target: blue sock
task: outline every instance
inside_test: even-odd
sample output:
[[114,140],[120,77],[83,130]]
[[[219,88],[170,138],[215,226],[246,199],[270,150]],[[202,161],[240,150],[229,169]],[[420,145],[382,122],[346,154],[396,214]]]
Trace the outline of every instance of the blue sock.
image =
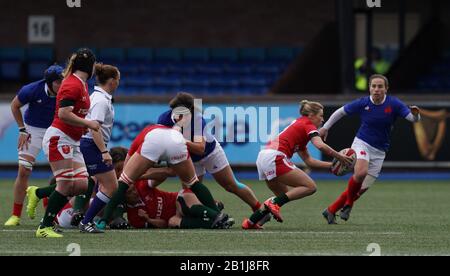
[[94,217],[105,207],[110,200],[110,198],[106,196],[106,195],[99,191],[96,195],[89,208],[86,213],[86,214],[82,222],[84,224],[86,224],[93,221]]

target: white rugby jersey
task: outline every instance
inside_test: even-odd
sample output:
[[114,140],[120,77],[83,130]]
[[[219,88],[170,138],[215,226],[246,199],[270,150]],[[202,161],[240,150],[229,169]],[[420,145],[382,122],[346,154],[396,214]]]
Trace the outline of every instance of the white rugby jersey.
[[[101,125],[101,129],[103,138],[106,145],[110,140],[112,130],[114,121],[114,108],[112,102],[112,95],[109,94],[100,87],[95,85],[93,92],[90,97],[91,104],[89,112],[85,119],[98,121]],[[91,132],[89,131],[83,138],[93,139]]]

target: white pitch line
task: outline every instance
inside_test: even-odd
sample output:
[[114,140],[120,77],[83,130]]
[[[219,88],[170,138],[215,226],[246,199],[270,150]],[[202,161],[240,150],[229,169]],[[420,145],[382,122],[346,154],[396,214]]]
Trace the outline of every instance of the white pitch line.
[[[267,231],[263,230],[257,231],[246,231],[242,230],[238,231],[204,230],[150,230],[111,230],[106,233],[138,233],[147,234],[151,233],[155,234],[159,233],[168,234],[166,233],[180,234],[178,233],[187,234],[216,234],[220,235],[229,234],[254,234],[258,235],[273,234],[295,234],[318,235],[333,235],[337,234],[362,235],[403,235],[403,232],[368,232],[346,231],[337,231],[335,232],[331,231],[327,232],[323,231]],[[16,230],[10,229],[2,229],[0,232],[13,232],[23,232],[28,233],[35,232],[35,230],[17,229]],[[78,230],[69,229],[63,230],[66,233],[78,233]]]
[[[201,255],[224,256],[230,255],[259,256],[323,256],[346,255],[350,255],[347,253],[334,253],[312,252],[274,252],[266,253],[259,251],[228,251],[224,252],[210,251],[154,251],[150,250],[140,251],[97,251],[87,250],[85,251],[81,250],[81,255],[150,255]],[[5,251],[0,253],[0,255],[69,255],[71,252],[57,251]]]

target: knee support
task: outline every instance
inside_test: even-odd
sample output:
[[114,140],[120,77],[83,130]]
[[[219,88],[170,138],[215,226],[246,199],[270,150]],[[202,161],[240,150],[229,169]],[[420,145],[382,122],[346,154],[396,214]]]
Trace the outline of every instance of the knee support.
[[186,182],[182,182],[183,185],[189,187],[190,187],[194,184],[200,180],[198,178],[196,174],[190,181]]
[[34,164],[34,162],[31,162],[21,157],[19,157],[19,162],[18,160],[19,165],[23,166],[26,169],[32,171]]
[[73,181],[74,179],[74,171],[71,167],[70,169],[62,169],[55,172],[54,171],[54,176],[56,180],[57,183],[63,181]]
[[123,182],[129,186],[130,186],[135,182],[130,178],[123,172],[120,177],[119,180],[119,181]]

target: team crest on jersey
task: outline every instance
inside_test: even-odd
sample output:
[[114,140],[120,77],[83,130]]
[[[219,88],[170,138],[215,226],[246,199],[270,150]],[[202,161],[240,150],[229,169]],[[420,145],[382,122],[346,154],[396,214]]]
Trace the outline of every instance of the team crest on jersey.
[[384,113],[388,114],[392,113],[392,108],[393,107],[389,106],[385,108]]
[[366,111],[370,111],[370,107],[368,106],[366,106],[365,109]]
[[368,154],[363,150],[361,152],[360,150],[360,155],[365,156]]
[[65,154],[69,154],[71,150],[70,146],[67,145],[63,145],[61,148],[63,153]]

